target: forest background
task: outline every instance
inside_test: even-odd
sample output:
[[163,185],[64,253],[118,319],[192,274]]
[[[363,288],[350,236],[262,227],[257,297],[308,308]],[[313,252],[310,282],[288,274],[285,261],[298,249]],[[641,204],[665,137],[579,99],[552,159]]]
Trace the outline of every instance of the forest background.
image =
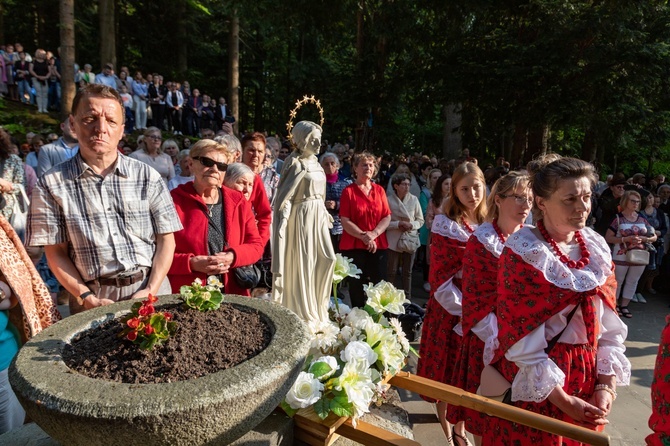
[[[238,117],[239,131],[258,130],[282,134],[296,100],[306,94],[318,97],[325,108],[325,138],[334,143],[354,134],[358,148],[366,147],[378,152],[421,152],[454,159],[464,147],[485,163],[502,155],[517,167],[547,149],[593,161],[603,174],[615,171],[670,174],[670,7],[666,1],[476,0],[245,0],[227,1],[205,0],[0,0],[0,42],[21,42],[27,50],[61,48],[61,59],[92,64],[96,73],[106,61],[138,71],[162,73],[167,80],[187,81],[203,93],[227,97]],[[316,111],[303,107],[297,119],[316,119]],[[74,93],[74,87],[63,86],[64,101]]]

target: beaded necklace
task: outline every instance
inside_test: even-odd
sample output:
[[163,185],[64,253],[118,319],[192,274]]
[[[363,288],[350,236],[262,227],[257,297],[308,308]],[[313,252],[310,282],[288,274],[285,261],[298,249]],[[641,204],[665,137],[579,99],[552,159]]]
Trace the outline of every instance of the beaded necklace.
[[[497,218],[492,221],[492,225],[494,229],[502,244],[506,243],[506,238],[503,234],[497,223]],[[523,228],[523,224],[521,224],[520,228]]]
[[540,233],[551,246],[555,254],[562,263],[566,264],[568,268],[581,269],[590,263],[590,253],[582,236],[580,231],[575,231],[575,237],[580,248],[581,254],[580,260],[576,261],[570,259],[567,255],[563,253],[554,239],[548,233],[544,225],[543,220],[539,220],[537,223],[537,227]]

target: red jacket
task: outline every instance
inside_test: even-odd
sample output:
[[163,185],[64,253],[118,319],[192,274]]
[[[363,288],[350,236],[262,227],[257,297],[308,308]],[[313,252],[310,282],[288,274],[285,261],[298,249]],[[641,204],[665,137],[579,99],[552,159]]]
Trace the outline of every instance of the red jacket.
[[[192,271],[190,267],[190,259],[197,255],[208,255],[208,229],[207,206],[195,190],[193,182],[178,186],[171,193],[176,209],[184,228],[174,234],[176,245],[174,259],[168,274],[173,293],[178,293],[181,285],[190,285],[197,277],[206,282],[206,274]],[[229,246],[225,251],[231,251],[236,255],[231,267],[250,265],[258,261],[262,254],[264,245],[260,237],[251,205],[240,192],[228,188],[222,187],[225,224],[224,232],[226,240]],[[223,281],[226,293],[232,294],[249,295],[249,291],[239,287],[231,273],[223,275]]]
[[262,241],[262,245],[264,246],[268,243],[270,236],[270,229],[272,218],[272,210],[266,193],[264,184],[260,176],[256,173],[250,198],[250,202],[253,208],[257,222],[258,231]]

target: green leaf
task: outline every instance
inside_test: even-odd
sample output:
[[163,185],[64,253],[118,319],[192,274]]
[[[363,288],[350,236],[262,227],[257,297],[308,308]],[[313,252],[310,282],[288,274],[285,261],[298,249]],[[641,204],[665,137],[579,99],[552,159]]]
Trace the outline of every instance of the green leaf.
[[370,306],[366,304],[363,309],[365,311],[373,318],[378,315],[376,311]]
[[327,363],[323,362],[316,362],[310,367],[309,372],[313,374],[315,378],[317,378],[318,379],[332,371],[332,367],[330,367]]
[[296,414],[298,410],[296,409],[291,408],[289,404],[285,401],[281,401],[280,406],[289,417],[293,417]]
[[330,411],[330,402],[327,398],[323,397],[317,401],[313,406],[314,411],[318,415],[321,420],[325,419],[329,415]]
[[339,416],[345,417],[349,417],[354,415],[353,404],[348,401],[348,396],[347,398],[346,394],[337,396],[331,400],[330,405],[330,410]]

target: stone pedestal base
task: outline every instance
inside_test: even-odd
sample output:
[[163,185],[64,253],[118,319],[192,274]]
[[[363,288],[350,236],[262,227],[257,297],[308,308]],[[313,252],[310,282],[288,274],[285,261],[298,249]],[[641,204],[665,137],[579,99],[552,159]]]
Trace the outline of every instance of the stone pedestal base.
[[[255,428],[231,444],[237,446],[291,446],[294,444],[293,437],[293,420],[282,413],[272,413]],[[0,436],[0,445],[27,446],[62,446],[54,440],[35,423],[30,423]]]

